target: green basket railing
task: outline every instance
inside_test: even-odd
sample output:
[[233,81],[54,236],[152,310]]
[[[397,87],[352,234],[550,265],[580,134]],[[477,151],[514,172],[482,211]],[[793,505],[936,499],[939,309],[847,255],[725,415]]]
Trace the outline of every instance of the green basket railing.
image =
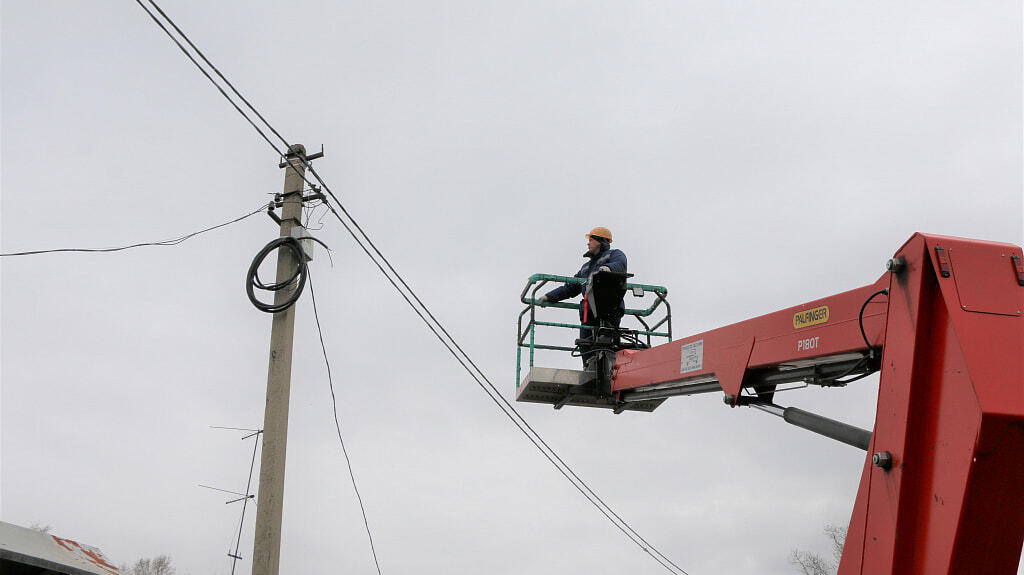
[[[536,344],[536,327],[546,327],[578,330],[587,326],[576,324],[547,321],[538,321],[536,317],[538,290],[550,282],[573,284],[585,284],[587,280],[583,278],[545,274],[533,274],[529,279],[521,294],[520,299],[527,307],[519,314],[518,321],[516,380],[517,388],[521,383],[522,352],[524,347],[529,349],[529,367],[534,367],[535,349],[575,352],[577,348],[564,346]],[[660,286],[635,283],[626,283],[627,294],[641,295],[651,293],[656,296],[652,303],[645,309],[626,308],[624,317],[634,317],[642,329],[633,330],[639,336],[645,337],[648,346],[652,346],[652,338],[664,338],[672,342],[671,309],[667,299],[668,288]],[[551,302],[544,305],[541,309],[578,309],[578,303]],[[529,313],[529,321],[524,327],[523,319]],[[658,331],[663,325],[665,330]]]

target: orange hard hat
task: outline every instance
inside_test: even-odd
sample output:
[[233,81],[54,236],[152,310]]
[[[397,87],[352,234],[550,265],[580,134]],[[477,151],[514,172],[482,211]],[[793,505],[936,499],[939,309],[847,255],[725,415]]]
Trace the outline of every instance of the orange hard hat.
[[592,236],[594,237],[606,239],[610,243],[612,240],[612,235],[611,231],[607,228],[603,227],[594,227],[586,236],[589,240]]

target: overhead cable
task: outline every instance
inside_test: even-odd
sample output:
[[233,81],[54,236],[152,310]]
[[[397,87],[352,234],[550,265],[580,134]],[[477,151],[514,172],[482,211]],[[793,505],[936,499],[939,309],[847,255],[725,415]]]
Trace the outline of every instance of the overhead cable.
[[[279,155],[283,154],[262,130],[238,105],[210,75],[166,27],[145,5],[141,0],[136,0],[137,3],[177,46],[186,57],[188,57],[199,70],[218,90],[247,121]],[[150,2],[164,17],[180,33],[183,38],[187,38],[156,4],[150,0]],[[189,45],[195,46],[189,41]],[[266,124],[266,120],[262,121]]]
[[[618,529],[656,561],[671,572],[686,574],[684,570],[648,542],[592,490],[508,401],[430,311],[367,236],[366,240],[407,291],[407,295],[354,232],[347,222],[334,212],[343,226],[391,284],[435,336],[484,392],[555,468],[592,504]],[[353,225],[366,235],[339,201],[339,207],[351,220]],[[418,302],[419,308],[409,297]],[[325,183],[324,189],[331,193]]]
[[[498,390],[420,299],[347,210],[320,175],[315,170],[305,157],[295,156],[313,176],[342,212],[345,218],[329,202],[325,204],[390,283],[430,330],[497,406],[574,487],[614,525],[632,541],[670,572],[687,573],[642,537],[592,490],[529,424]],[[224,90],[186,49],[172,36],[173,40],[219,91],[257,131],[281,157],[281,151]],[[245,104],[290,150],[291,146],[232,85],[231,88]],[[161,14],[190,45],[195,46],[161,9]],[[290,162],[285,162],[287,168],[292,169],[311,185],[315,185]],[[157,21],[161,28],[170,36],[168,29]],[[146,8],[147,13],[156,21],[156,17]],[[203,55],[202,57],[211,67],[216,69]],[[148,1],[159,10],[153,0]],[[352,227],[359,231],[358,236]],[[217,75],[224,78],[218,70]]]
[[[290,146],[285,139],[263,116],[234,86],[219,70],[172,20],[165,13],[154,0],[147,0],[188,44],[196,53],[232,91],[259,119],[260,121],[284,143],[286,149]],[[202,68],[198,63],[193,60],[202,72]],[[171,35],[172,40],[175,39]],[[211,82],[214,81],[210,77]],[[224,94],[226,98],[228,96]]]
[[69,252],[101,253],[121,251],[146,246],[170,246],[177,245],[195,236],[233,224],[264,211],[268,207],[264,204],[257,209],[235,219],[173,239],[160,241],[138,243],[124,246],[109,248],[67,248],[51,249],[4,253],[0,253],[0,257],[24,256],[50,253]]

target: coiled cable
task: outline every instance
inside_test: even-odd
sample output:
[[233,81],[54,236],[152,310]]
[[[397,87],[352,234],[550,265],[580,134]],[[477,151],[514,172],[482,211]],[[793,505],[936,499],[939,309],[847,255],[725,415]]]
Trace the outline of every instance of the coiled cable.
[[[282,236],[266,244],[254,258],[248,270],[246,280],[246,291],[249,299],[254,306],[261,311],[268,313],[276,313],[287,310],[300,298],[307,280],[307,266],[303,249],[299,239],[291,236]],[[291,251],[297,263],[292,275],[283,281],[269,284],[265,284],[259,279],[258,271],[266,257],[272,252],[281,248],[285,248]],[[269,304],[261,301],[256,297],[254,289],[258,289],[271,292],[276,292],[292,287],[289,297],[280,303]],[[314,241],[327,248],[326,244],[313,237],[302,238]]]

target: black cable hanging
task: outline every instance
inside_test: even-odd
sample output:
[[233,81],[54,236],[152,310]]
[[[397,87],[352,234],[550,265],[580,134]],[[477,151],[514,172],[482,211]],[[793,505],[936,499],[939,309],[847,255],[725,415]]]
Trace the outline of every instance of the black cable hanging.
[[858,324],[862,338],[869,350],[869,356],[873,359],[881,348],[877,348],[871,344],[866,335],[863,322],[864,312],[867,306],[876,296],[881,295],[888,296],[890,290],[883,288],[870,295],[861,306],[858,316]]
[[309,282],[313,311],[319,338],[321,345],[327,373],[334,417],[337,434],[353,488],[361,511],[373,559],[378,575],[382,574],[376,551],[364,503],[357,484],[352,465],[341,431],[330,361],[327,353],[319,318],[312,279],[310,275]]
[[[258,252],[249,267],[246,278],[246,291],[249,299],[256,308],[267,313],[277,313],[289,309],[300,297],[307,281],[308,274],[307,265],[303,248],[299,239],[291,236],[283,236],[271,241]],[[280,282],[266,284],[259,278],[258,271],[266,257],[272,252],[281,248],[290,250],[297,264],[290,277]],[[271,292],[277,292],[291,287],[291,292],[288,298],[279,303],[266,303],[261,301],[256,297],[254,289],[258,289]],[[326,244],[312,236],[303,239],[315,241],[326,248]]]
[[[847,370],[839,374],[819,381],[820,385],[842,387],[848,384],[865,378],[880,370],[874,360],[880,359],[881,347],[872,346],[866,334],[864,327],[864,312],[873,299],[880,295],[888,296],[889,289],[882,289],[873,293],[863,302],[858,315],[858,324],[862,338],[869,353]],[[841,379],[863,367],[865,372],[847,379]]]
[[262,204],[259,208],[235,219],[172,239],[158,241],[138,243],[124,246],[109,248],[63,248],[4,253],[0,253],[0,257],[10,257],[67,252],[90,253],[108,253],[148,246],[175,246],[195,236],[233,224],[264,211],[266,204]]

